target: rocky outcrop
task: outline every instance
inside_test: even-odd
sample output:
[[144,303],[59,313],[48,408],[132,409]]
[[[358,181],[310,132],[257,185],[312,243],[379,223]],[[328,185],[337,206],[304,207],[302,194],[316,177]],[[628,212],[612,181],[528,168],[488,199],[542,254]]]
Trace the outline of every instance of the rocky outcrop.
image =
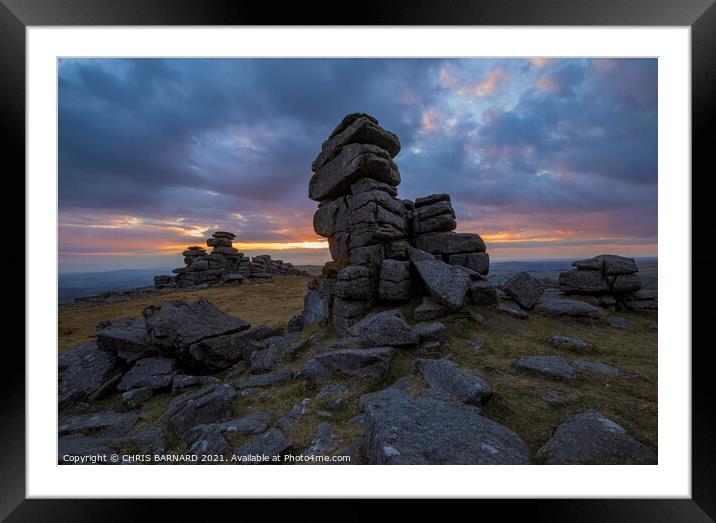
[[529,454],[526,444],[511,430],[481,415],[479,410],[473,406],[453,403],[428,396],[413,397],[408,393],[397,388],[390,388],[363,396],[359,402],[363,410],[364,446],[369,464],[424,464],[529,464]]
[[554,434],[537,453],[536,457],[541,461],[548,464],[610,464],[627,462],[653,464],[657,462],[656,454],[649,448],[635,440],[623,427],[596,410],[589,410],[576,415],[566,421],[557,428]]
[[656,291],[646,292],[639,292],[642,286],[641,281],[637,275],[638,267],[634,259],[616,255],[607,254],[588,259],[573,262],[574,269],[560,273],[559,278],[559,287],[564,294],[592,296],[597,297],[597,304],[609,308],[637,310],[655,310],[657,306],[657,298]]
[[[397,198],[397,187],[401,180],[399,169],[393,159],[401,149],[398,137],[380,126],[377,119],[363,113],[347,115],[325,142],[312,165],[313,174],[309,183],[309,197],[319,203],[313,221],[315,232],[328,240],[332,261],[325,265],[322,277],[310,284],[304,300],[303,328],[324,321],[329,322],[343,335],[375,305],[381,303],[403,304],[417,296],[429,295],[449,312],[461,308],[469,291],[470,275],[488,274],[489,260],[484,243],[478,234],[453,232],[458,222],[448,194],[435,194],[411,201]],[[490,300],[482,294],[479,299]]]
[[159,275],[154,278],[155,288],[183,287],[190,287],[200,285],[213,285],[233,283],[240,283],[250,278],[269,278],[275,275],[284,275],[307,276],[307,273],[296,268],[290,263],[279,260],[272,260],[270,255],[261,255],[250,258],[232,246],[236,235],[226,231],[216,231],[206,241],[207,246],[211,248],[211,252],[200,246],[190,246],[183,253],[185,266],[173,270],[176,276]]

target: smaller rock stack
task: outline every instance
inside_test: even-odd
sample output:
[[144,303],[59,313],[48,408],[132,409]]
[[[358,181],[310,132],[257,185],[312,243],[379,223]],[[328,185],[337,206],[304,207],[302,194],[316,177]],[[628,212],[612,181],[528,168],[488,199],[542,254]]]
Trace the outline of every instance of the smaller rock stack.
[[233,247],[234,234],[226,231],[216,231],[206,242],[207,246],[212,248],[210,254],[201,246],[190,246],[183,252],[185,267],[174,269],[175,277],[161,275],[154,278],[155,287],[164,288],[176,286],[181,287],[187,287],[204,284],[239,283],[249,278],[269,278],[275,275],[297,275],[306,276],[306,272],[295,268],[291,263],[271,259],[270,255],[262,255],[251,258],[243,254]]
[[[637,273],[639,269],[634,259],[615,255],[604,254],[589,259],[573,261],[574,269],[560,273],[559,278],[560,290],[565,294],[586,296],[598,301],[599,306],[608,308],[645,310],[651,308],[656,309],[656,302],[655,293],[647,291],[640,291],[642,285]],[[638,302],[637,307],[632,307],[628,304]]]
[[185,267],[173,270],[177,274],[175,281],[178,286],[183,287],[201,284],[214,284],[218,283],[229,274],[236,274],[233,279],[240,281],[245,275],[240,272],[240,262],[248,262],[250,260],[232,246],[235,234],[225,231],[216,231],[206,242],[207,246],[213,248],[209,254],[204,248],[197,246],[191,246],[183,252]]

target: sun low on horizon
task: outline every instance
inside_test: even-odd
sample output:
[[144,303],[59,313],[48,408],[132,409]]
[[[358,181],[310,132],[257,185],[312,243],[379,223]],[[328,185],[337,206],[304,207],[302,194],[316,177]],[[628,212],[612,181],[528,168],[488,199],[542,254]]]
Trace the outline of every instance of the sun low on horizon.
[[59,270],[72,272],[181,265],[182,251],[190,245],[201,245],[217,229],[236,233],[235,248],[252,255],[266,253],[296,264],[320,264],[330,259],[327,242],[313,231],[312,218],[317,205],[307,195],[312,163],[326,137],[346,113],[367,112],[400,138],[401,150],[395,159],[400,169],[399,197],[412,199],[435,193],[449,192],[459,220],[458,232],[479,232],[493,259],[585,258],[608,251],[629,256],[657,256],[657,59],[526,58],[414,59],[61,59],[59,65]]

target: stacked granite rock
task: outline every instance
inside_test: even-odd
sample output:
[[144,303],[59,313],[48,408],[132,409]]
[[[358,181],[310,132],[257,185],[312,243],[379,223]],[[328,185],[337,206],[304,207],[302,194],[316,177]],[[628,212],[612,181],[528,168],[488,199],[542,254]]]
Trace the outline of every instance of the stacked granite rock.
[[276,275],[295,275],[306,276],[306,272],[295,268],[291,263],[271,259],[270,255],[261,255],[250,258],[233,247],[234,234],[226,231],[216,231],[206,242],[208,247],[212,248],[210,254],[201,246],[190,246],[183,252],[185,267],[174,269],[175,277],[161,275],[154,278],[155,287],[162,288],[177,286],[186,287],[204,284],[239,283],[249,278],[269,278]]
[[[181,287],[203,284],[217,284],[231,273],[233,280],[241,281],[247,274],[240,271],[246,267],[245,262],[250,261],[243,254],[233,247],[234,234],[226,231],[216,231],[206,242],[207,246],[213,248],[209,254],[205,248],[197,246],[190,246],[183,252],[185,267],[173,270],[177,275],[175,279],[177,285]],[[240,265],[242,261],[245,265]]]
[[312,165],[313,174],[309,184],[309,197],[319,203],[313,221],[315,233],[327,238],[332,259],[324,268],[322,277],[312,283],[306,296],[303,323],[307,326],[328,319],[339,332],[344,332],[378,301],[403,302],[428,293],[441,309],[453,310],[461,307],[473,280],[482,280],[480,275],[488,272],[489,262],[484,243],[477,234],[455,233],[456,221],[449,195],[437,194],[411,201],[398,199],[396,189],[401,180],[398,167],[393,159],[401,149],[398,136],[379,126],[378,120],[364,113],[355,113],[345,117],[329,136]]
[[634,259],[615,255],[604,254],[589,259],[573,261],[574,269],[560,273],[559,278],[560,289],[563,293],[577,296],[590,297],[603,307],[610,308],[640,310],[657,309],[656,291],[641,291],[642,283],[637,275],[638,267]]

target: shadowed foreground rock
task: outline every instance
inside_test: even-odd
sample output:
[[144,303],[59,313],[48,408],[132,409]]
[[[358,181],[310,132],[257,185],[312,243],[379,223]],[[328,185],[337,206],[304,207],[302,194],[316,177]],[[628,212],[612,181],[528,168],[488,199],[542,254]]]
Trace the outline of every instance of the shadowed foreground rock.
[[431,387],[447,393],[464,403],[480,406],[486,402],[492,395],[492,389],[485,380],[468,372],[452,361],[444,359],[417,359],[417,368]]
[[559,426],[553,435],[537,453],[537,458],[548,464],[606,464],[630,462],[653,464],[657,461],[656,454],[649,448],[635,440],[625,429],[596,410],[588,410],[571,418]]
[[529,455],[525,443],[511,430],[480,415],[477,408],[467,405],[458,405],[427,396],[415,397],[396,388],[390,388],[361,397],[361,405],[364,411],[364,448],[370,464],[529,464]]

